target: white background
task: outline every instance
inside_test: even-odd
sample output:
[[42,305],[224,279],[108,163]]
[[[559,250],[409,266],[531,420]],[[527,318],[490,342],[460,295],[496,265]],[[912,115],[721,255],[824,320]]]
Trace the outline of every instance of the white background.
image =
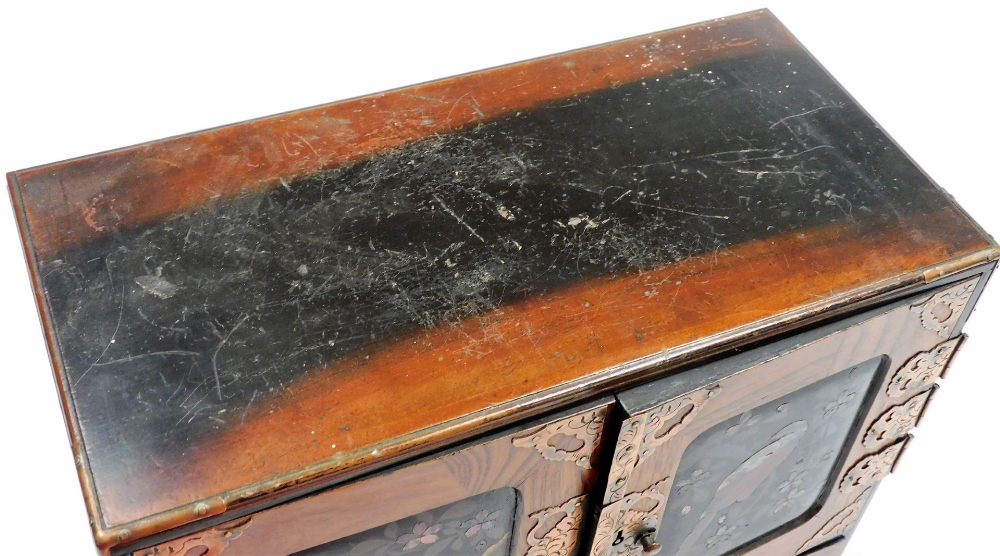
[[[741,1],[581,2],[506,2],[426,2],[308,5],[285,1],[263,10],[246,3],[138,3],[119,6],[22,2],[0,4],[0,131],[0,170],[9,171],[215,126],[756,9],[761,3]],[[996,3],[955,1],[935,4],[844,1],[833,2],[771,1],[769,7],[896,140],[989,231],[1000,233],[996,202],[998,146]],[[998,489],[993,454],[993,418],[1000,381],[992,355],[1000,328],[1000,285],[991,286],[966,330],[971,336],[897,473],[885,481],[847,552],[848,556],[992,554]],[[0,206],[0,268],[4,364],[0,386],[0,524],[5,554],[33,553],[70,555],[93,554],[92,541],[10,209]]]

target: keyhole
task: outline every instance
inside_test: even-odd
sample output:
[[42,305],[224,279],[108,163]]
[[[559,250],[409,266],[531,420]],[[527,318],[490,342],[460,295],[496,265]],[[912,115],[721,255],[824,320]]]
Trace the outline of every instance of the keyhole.
[[624,538],[621,530],[620,529],[617,533],[617,538],[613,541],[612,546],[617,546],[626,540]]

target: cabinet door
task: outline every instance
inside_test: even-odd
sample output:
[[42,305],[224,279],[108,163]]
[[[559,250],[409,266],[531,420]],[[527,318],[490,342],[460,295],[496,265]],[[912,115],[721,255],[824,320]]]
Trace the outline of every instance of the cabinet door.
[[133,552],[134,556],[195,554],[201,556],[389,556],[402,555],[443,556],[568,555],[577,551],[581,523],[594,512],[587,508],[586,496],[597,481],[596,459],[614,399],[607,398],[455,450],[244,517],[166,543]]
[[618,438],[591,555],[605,556],[657,551],[668,556],[840,554],[847,537],[881,479],[893,469],[949,361],[963,340],[957,330],[981,279],[975,277],[897,303],[621,393],[618,397],[626,413]]

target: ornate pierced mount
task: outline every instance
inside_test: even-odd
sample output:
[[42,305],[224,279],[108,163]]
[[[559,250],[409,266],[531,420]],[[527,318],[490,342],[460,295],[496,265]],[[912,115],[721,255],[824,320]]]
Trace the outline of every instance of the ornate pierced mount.
[[863,439],[864,448],[874,449],[882,445],[887,441],[891,441],[904,437],[916,426],[936,387],[935,387],[913,397],[902,404],[889,408],[870,426]]
[[218,556],[251,525],[252,516],[226,523],[204,531],[166,543],[134,552],[133,556]]
[[965,311],[966,306],[971,299],[980,278],[975,277],[932,295],[911,305],[911,311],[918,314],[923,327],[936,333],[943,338],[949,338]]
[[529,548],[526,556],[568,556],[574,553],[578,540],[580,526],[585,515],[585,495],[571,499],[560,506],[541,510],[530,515],[528,519],[537,520],[528,533],[527,540]]
[[651,554],[658,550],[658,545],[652,537],[661,524],[663,512],[666,508],[666,498],[660,491],[661,486],[670,480],[666,479],[653,485],[644,491],[627,495],[623,499],[605,507],[598,522],[590,556],[637,556],[643,554]]
[[[797,554],[801,555],[844,535],[858,520],[873,490],[869,488],[864,491],[849,505],[830,519],[815,535],[800,548]],[[817,554],[813,552],[809,554]]]
[[891,472],[910,437],[907,436],[879,452],[866,456],[855,464],[845,475],[840,484],[840,491],[845,493],[859,487],[870,487],[887,476]]
[[886,392],[890,397],[897,398],[923,391],[934,383],[937,379],[943,375],[957,350],[964,341],[966,336],[962,335],[953,339],[946,341],[927,351],[918,353],[904,363],[895,373],[889,381]]
[[523,435],[515,437],[512,441],[513,445],[522,448],[533,448],[545,459],[553,461],[570,461],[585,469],[592,469],[592,460],[598,449],[607,411],[605,407],[573,416],[552,423]]
[[708,400],[718,393],[720,386],[714,385],[693,392],[682,397],[668,402],[628,419],[622,424],[612,461],[608,485],[604,501],[605,505],[616,502],[624,498],[629,477],[634,469],[645,459],[651,456],[656,448],[662,445],[691,422]]

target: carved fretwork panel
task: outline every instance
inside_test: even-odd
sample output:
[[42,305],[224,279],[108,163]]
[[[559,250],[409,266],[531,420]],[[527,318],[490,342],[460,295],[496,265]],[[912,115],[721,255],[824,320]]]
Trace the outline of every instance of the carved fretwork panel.
[[133,556],[218,556],[252,524],[252,517],[246,517],[179,539],[135,552]]
[[585,469],[592,469],[592,460],[597,452],[607,412],[606,408],[600,408],[552,423],[523,435],[512,438],[512,444],[518,447],[535,449],[545,459],[553,461],[570,461]]

